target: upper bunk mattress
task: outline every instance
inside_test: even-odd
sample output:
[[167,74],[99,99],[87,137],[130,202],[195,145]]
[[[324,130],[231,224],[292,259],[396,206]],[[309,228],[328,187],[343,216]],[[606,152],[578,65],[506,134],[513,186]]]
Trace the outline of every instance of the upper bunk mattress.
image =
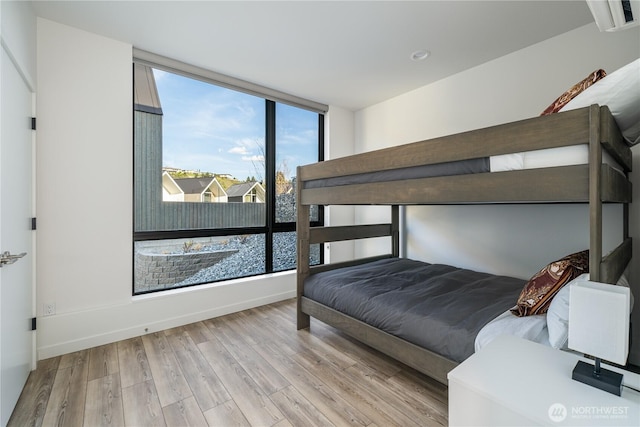
[[303,296],[341,312],[381,330],[439,354],[453,361],[462,362],[474,352],[474,340],[481,328],[506,310],[514,306],[525,282],[524,280],[482,273],[440,264],[431,264],[403,258],[391,258],[356,266],[327,271],[310,276],[305,282]]
[[[588,164],[589,160],[589,149],[587,144],[576,145],[480,158],[424,165],[379,171],[311,180],[304,183],[304,188],[308,189],[380,182],[397,181],[413,179],[481,173],[531,169]],[[602,161],[619,171],[621,169],[607,152],[603,150]]]

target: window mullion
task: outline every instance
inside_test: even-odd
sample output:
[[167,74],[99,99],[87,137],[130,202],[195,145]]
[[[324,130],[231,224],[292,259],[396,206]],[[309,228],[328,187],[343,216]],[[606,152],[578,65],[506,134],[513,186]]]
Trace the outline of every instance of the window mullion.
[[265,118],[265,163],[266,169],[265,173],[266,201],[266,212],[267,232],[265,242],[265,254],[266,272],[273,272],[273,234],[276,217],[276,184],[275,180],[276,172],[276,103],[266,99]]

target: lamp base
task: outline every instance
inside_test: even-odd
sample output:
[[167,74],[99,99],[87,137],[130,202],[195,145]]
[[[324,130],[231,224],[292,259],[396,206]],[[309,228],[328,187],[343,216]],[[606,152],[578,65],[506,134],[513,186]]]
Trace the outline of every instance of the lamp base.
[[608,392],[618,396],[620,396],[622,392],[622,385],[623,375],[606,369],[599,369],[599,373],[596,374],[595,366],[579,360],[572,373],[572,379],[581,382]]

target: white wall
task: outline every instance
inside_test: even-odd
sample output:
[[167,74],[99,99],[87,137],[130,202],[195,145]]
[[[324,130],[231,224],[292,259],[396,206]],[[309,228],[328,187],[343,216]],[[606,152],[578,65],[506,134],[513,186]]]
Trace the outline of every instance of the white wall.
[[[536,116],[558,96],[593,70],[603,68],[610,73],[640,56],[640,29],[636,28],[616,33],[599,33],[594,23],[365,109],[356,113],[356,151],[360,152],[474,129]],[[430,262],[442,262],[478,270],[527,278],[548,262],[567,253],[588,248],[588,214],[586,206],[552,205],[520,206],[436,206],[407,208],[406,236],[408,256]],[[605,206],[605,247],[610,249],[621,240],[621,207]],[[635,295],[640,295],[640,273],[637,260],[640,222],[637,202],[632,206],[631,229],[636,255],[630,275]],[[635,334],[631,360],[640,364],[640,309],[634,312]],[[356,246],[356,255],[361,256],[381,251],[376,245]],[[356,220],[371,219],[365,207],[356,211]],[[637,168],[640,148],[634,148],[634,161]],[[638,188],[636,184],[635,196],[638,201]]]
[[[38,18],[37,51],[38,107],[37,156],[38,250],[37,265],[38,355],[41,359],[215,316],[295,296],[295,275],[291,272],[274,274],[264,278],[227,282],[223,284],[172,291],[132,299],[132,49],[131,45]],[[56,315],[42,317],[44,303],[55,303]]]
[[[329,111],[325,118],[325,159],[333,159],[349,155],[354,154],[354,120],[355,116],[354,112],[339,107],[331,106]],[[325,245],[325,262],[336,262],[350,260],[354,258],[355,244],[351,241],[344,242],[336,242]],[[355,219],[355,209],[350,206],[332,206],[325,209],[325,222],[334,226],[354,224]]]
[[0,23],[2,43],[5,48],[16,64],[23,77],[32,89],[35,90],[36,74],[36,19],[30,2],[2,1],[0,5]]

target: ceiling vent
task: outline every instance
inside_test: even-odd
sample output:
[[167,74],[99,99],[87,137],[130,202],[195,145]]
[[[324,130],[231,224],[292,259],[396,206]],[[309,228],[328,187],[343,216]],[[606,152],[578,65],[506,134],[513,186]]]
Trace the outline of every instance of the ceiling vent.
[[587,3],[595,19],[595,21],[600,31],[617,31],[638,25],[640,22],[640,0],[587,0]]

